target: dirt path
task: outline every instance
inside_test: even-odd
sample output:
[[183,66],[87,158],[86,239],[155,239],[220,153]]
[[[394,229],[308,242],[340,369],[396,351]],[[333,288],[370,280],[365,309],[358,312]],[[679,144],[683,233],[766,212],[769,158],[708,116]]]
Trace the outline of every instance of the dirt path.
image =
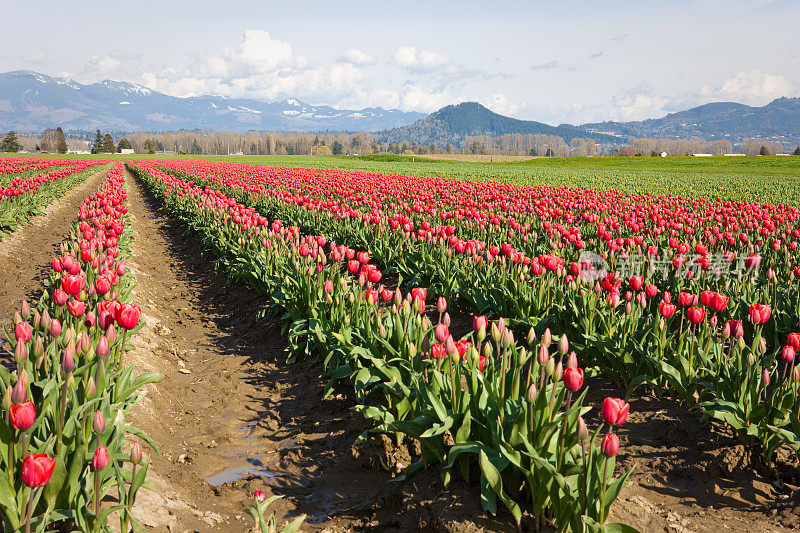
[[78,208],[85,198],[96,191],[107,171],[103,170],[95,173],[48,206],[45,214],[32,219],[23,227],[0,242],[0,263],[2,267],[0,278],[0,323],[4,323],[13,319],[13,311],[18,310],[22,298],[38,298],[41,294],[42,280],[49,270],[52,259],[58,252],[58,246],[67,236],[77,215]]

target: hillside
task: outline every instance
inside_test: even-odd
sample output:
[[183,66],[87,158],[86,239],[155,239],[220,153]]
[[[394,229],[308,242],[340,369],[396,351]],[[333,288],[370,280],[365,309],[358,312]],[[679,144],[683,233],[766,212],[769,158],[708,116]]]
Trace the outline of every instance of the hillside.
[[711,103],[668,115],[662,118],[633,122],[606,122],[591,124],[585,124],[581,127],[594,132],[606,132],[621,136],[698,139],[708,141],[719,139],[727,139],[735,143],[750,138],[760,138],[795,143],[800,140],[800,98],[779,98],[762,107],[754,107],[736,103],[725,102]]
[[0,72],[0,131],[37,132],[60,125],[66,130],[90,131],[98,128],[117,132],[183,130],[193,129],[227,131],[269,130],[278,131],[377,131],[409,124],[425,116],[421,113],[369,108],[358,110],[342,110],[327,106],[309,105],[291,97],[275,104],[249,99],[234,99],[221,96],[204,96],[184,98],[173,97],[136,84],[107,80],[85,86],[69,79],[55,78],[30,71]]
[[405,141],[426,144],[434,143],[438,145],[451,144],[459,147],[466,136],[483,135],[498,136],[506,134],[542,134],[559,136],[568,141],[577,137],[590,138],[600,142],[618,142],[622,140],[609,135],[588,132],[582,128],[570,125],[553,126],[540,122],[515,119],[498,114],[475,102],[464,102],[456,105],[450,105],[410,125],[396,128],[380,133],[381,138],[387,142],[401,142]]

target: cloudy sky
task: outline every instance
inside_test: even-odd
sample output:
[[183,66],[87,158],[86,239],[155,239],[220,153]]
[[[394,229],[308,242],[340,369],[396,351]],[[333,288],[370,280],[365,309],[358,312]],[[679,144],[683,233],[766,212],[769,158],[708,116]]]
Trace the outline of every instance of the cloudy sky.
[[706,102],[723,100],[762,105],[779,96],[800,96],[800,0],[572,1],[393,1],[309,0],[279,1],[138,0],[134,2],[0,0],[3,14],[3,45],[0,51],[0,71],[29,69],[86,83],[107,79],[136,82],[174,96],[217,94],[274,101],[293,96],[309,103],[354,108],[373,106],[427,112],[464,100],[480,101],[497,112],[550,123],[645,119]]

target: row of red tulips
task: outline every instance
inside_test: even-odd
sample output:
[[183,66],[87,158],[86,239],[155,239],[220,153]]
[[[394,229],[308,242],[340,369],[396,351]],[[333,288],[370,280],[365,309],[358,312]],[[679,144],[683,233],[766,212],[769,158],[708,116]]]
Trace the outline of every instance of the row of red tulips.
[[109,164],[107,160],[72,160],[63,168],[42,173],[38,173],[28,177],[17,177],[11,180],[10,184],[4,188],[0,187],[0,200],[9,199],[25,194],[33,194],[37,193],[40,187],[76,173],[82,172],[94,166]]
[[[129,512],[148,469],[139,441],[128,443],[129,434],[150,442],[146,435],[126,422],[125,416],[141,395],[138,388],[161,377],[153,374],[136,375],[122,363],[128,335],[138,329],[141,311],[129,303],[132,279],[124,264],[131,235],[127,229],[123,165],[118,162],[105,176],[97,192],[84,200],[69,239],[61,244],[61,254],[54,259],[41,298],[32,306],[25,302],[15,315],[13,335],[7,337],[13,349],[13,371],[0,366],[0,384],[5,392],[3,399],[3,419],[0,423],[0,507],[4,531],[68,529],[86,531],[105,531],[110,513],[119,512],[122,532],[139,524]],[[100,503],[106,495],[116,498],[116,504],[103,507]]]
[[0,175],[5,174],[19,174],[33,171],[36,172],[58,166],[70,165],[75,164],[75,160],[71,159],[54,159],[8,158],[5,157],[0,160]]
[[[52,201],[60,197],[90,175],[100,170],[109,161],[69,161],[57,160],[61,165],[50,165],[51,160],[45,160],[45,164],[39,160],[27,160],[33,168],[6,181],[6,176],[0,174],[0,184],[7,182],[7,187],[0,186],[0,238],[7,233],[11,233],[26,223],[30,217],[43,213],[45,207]],[[39,172],[37,167],[43,165],[50,171]],[[26,167],[6,167],[17,169]]]
[[[286,314],[292,359],[304,354],[320,353],[330,390],[343,380],[353,385],[360,403],[357,408],[373,424],[370,433],[381,432],[418,441],[422,451],[416,462],[403,470],[406,476],[428,464],[439,463],[446,484],[457,470],[469,479],[471,469],[478,468],[483,508],[495,513],[499,499],[520,525],[526,514],[537,528],[546,520],[562,530],[582,531],[627,530],[626,526],[604,523],[627,475],[614,479],[614,460],[620,441],[612,428],[603,434],[602,423],[591,438],[583,418],[591,409],[584,405],[583,374],[565,336],[560,338],[555,351],[549,331],[537,339],[532,329],[525,340],[519,341],[503,319],[490,323],[483,315],[475,318],[475,330],[457,341],[450,332],[446,299],[436,298],[436,311],[431,311],[427,290],[418,287],[407,293],[380,285],[383,275],[370,261],[370,255],[332,242],[323,235],[303,235],[297,226],[286,227],[278,220],[270,220],[218,191],[200,187],[140,162],[129,162],[129,167],[149,185],[169,213],[189,225],[232,275],[251,284]],[[623,424],[629,408],[622,400],[608,398],[603,404],[602,417],[609,428]]]

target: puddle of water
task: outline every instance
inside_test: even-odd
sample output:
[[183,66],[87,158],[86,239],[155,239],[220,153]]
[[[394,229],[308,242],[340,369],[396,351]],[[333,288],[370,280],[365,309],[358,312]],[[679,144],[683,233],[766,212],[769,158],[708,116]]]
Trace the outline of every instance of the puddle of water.
[[206,482],[213,486],[217,487],[243,479],[251,475],[255,475],[259,477],[266,478],[275,477],[276,475],[265,468],[265,464],[257,458],[249,458],[245,460],[250,465],[230,468],[216,475],[205,478]]

